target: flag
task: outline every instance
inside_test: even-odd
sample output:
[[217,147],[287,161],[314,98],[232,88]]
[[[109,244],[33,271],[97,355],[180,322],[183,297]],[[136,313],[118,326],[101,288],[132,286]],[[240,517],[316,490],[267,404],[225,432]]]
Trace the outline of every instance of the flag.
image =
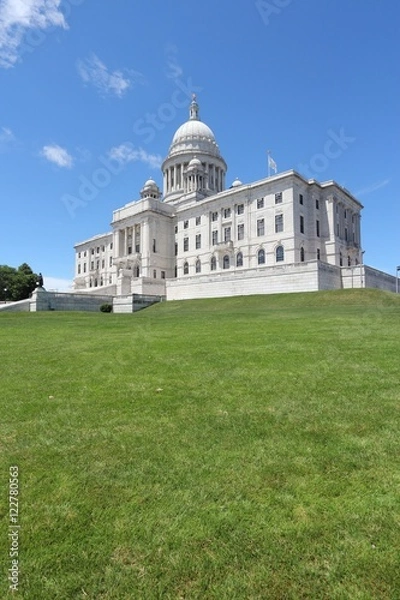
[[273,158],[268,154],[268,167],[273,170],[276,175],[277,172],[277,165]]

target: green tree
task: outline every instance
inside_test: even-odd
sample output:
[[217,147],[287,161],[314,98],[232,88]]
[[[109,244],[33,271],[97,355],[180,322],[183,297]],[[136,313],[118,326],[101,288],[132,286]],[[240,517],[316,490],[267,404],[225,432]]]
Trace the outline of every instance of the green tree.
[[23,263],[16,269],[7,265],[0,265],[0,299],[3,300],[16,301],[28,298],[37,285],[38,275],[33,272],[31,268],[27,263]]

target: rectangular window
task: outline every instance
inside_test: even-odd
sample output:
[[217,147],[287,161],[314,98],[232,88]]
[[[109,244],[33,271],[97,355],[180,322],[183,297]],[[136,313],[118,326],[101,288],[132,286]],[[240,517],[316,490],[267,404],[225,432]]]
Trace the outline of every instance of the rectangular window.
[[257,199],[257,209],[260,209],[264,207],[264,198],[261,198]]
[[106,260],[102,259],[102,269],[106,268],[105,267],[105,261]]
[[105,246],[103,244],[102,248],[102,252],[106,251],[105,250]]
[[88,256],[87,255],[87,253],[85,250],[84,252],[84,257]]
[[90,269],[93,270],[94,270],[94,261],[91,261],[90,265]]
[[81,272],[81,266],[82,265],[78,264],[78,274],[82,273]]
[[303,204],[303,194],[299,194],[299,202],[302,206]]
[[156,251],[156,239],[153,239],[153,241],[152,248],[154,254]]
[[189,221],[187,220],[185,220],[184,223],[184,229],[187,229],[189,225]]
[[265,224],[264,219],[258,219],[257,222],[257,236],[261,236],[265,235]]
[[282,203],[283,199],[282,201],[282,192],[280,192],[275,194],[275,204],[277,204]]
[[178,254],[178,243],[175,243],[175,256],[179,255]]
[[318,219],[316,222],[316,233],[317,237],[320,237],[320,222]]
[[97,255],[100,251],[100,247],[97,247],[96,250]]
[[336,225],[336,233],[337,237],[340,237],[340,226],[338,222]]
[[317,252],[317,260],[320,260],[321,256],[320,250],[318,247]]
[[319,199],[316,199],[315,204],[317,211],[319,208]]
[[100,262],[98,259],[96,262],[96,269],[99,269],[100,267]]
[[213,222],[217,221],[218,219],[218,212],[212,212],[211,218]]
[[78,253],[78,257],[80,260],[81,256],[81,252]]
[[244,224],[242,223],[243,224],[238,224],[238,230],[237,228],[238,234],[238,240],[243,240],[244,238]]
[[280,214],[275,216],[275,231],[276,233],[283,232],[283,214]]
[[113,248],[113,242],[111,242],[110,245],[110,250],[114,249]]
[[113,263],[113,257],[110,257],[109,260],[109,266],[111,267]]
[[231,241],[231,227],[225,227],[224,230],[224,241],[227,242]]
[[237,206],[237,213],[238,215],[243,214],[244,214],[244,204],[240,204],[238,205]]
[[201,247],[201,234],[197,234],[196,237],[195,243],[196,245],[196,249],[200,249]]
[[156,270],[153,270],[153,278],[156,278],[157,277],[157,273]]
[[166,277],[166,273],[165,271],[161,271],[161,279],[165,279]]
[[128,246],[128,254],[132,254],[132,246]]
[[196,226],[200,225],[201,223],[201,216],[197,216],[196,219]]
[[344,219],[347,219],[347,211],[345,208],[344,213]]
[[175,225],[175,234],[179,233],[178,232],[178,225]]
[[225,208],[223,212],[224,218],[230,218],[231,214],[231,208]]
[[302,215],[300,215],[300,233],[303,234],[304,234],[304,216]]
[[94,255],[95,251],[93,247],[91,250],[91,254]]
[[185,239],[184,237],[183,244],[183,249],[184,251],[188,251],[189,249],[189,239],[187,236]]
[[86,273],[86,263],[84,263],[83,266],[83,272]]
[[218,230],[217,232],[216,230],[212,232],[212,243],[213,245],[217,245],[218,243]]
[[138,253],[140,253],[140,244],[136,244],[135,248],[135,252]]
[[348,241],[348,230],[346,226],[345,231],[345,241]]
[[112,275],[110,275],[109,278],[109,284],[112,284]]

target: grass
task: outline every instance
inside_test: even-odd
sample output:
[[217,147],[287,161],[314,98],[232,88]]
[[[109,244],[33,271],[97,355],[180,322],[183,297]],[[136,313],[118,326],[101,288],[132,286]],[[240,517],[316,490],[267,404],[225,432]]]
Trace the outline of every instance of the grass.
[[[400,533],[400,432],[399,413],[400,297],[375,290],[347,291],[163,303],[133,315],[69,313],[0,314],[1,358],[0,458],[2,489],[7,489],[9,465],[18,465],[20,478],[20,592],[11,596],[26,600],[207,599],[225,600],[280,599],[391,599],[400,597]],[[3,575],[9,567],[8,507],[6,490],[1,497],[2,534],[0,544]],[[8,581],[2,577],[0,597],[8,598]]]

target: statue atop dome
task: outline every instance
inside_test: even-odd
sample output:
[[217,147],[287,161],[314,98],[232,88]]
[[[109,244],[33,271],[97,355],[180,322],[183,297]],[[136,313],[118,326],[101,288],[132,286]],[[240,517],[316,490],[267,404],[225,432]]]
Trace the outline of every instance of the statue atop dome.
[[196,94],[192,94],[192,101],[190,107],[190,120],[199,120],[199,106],[197,102]]

